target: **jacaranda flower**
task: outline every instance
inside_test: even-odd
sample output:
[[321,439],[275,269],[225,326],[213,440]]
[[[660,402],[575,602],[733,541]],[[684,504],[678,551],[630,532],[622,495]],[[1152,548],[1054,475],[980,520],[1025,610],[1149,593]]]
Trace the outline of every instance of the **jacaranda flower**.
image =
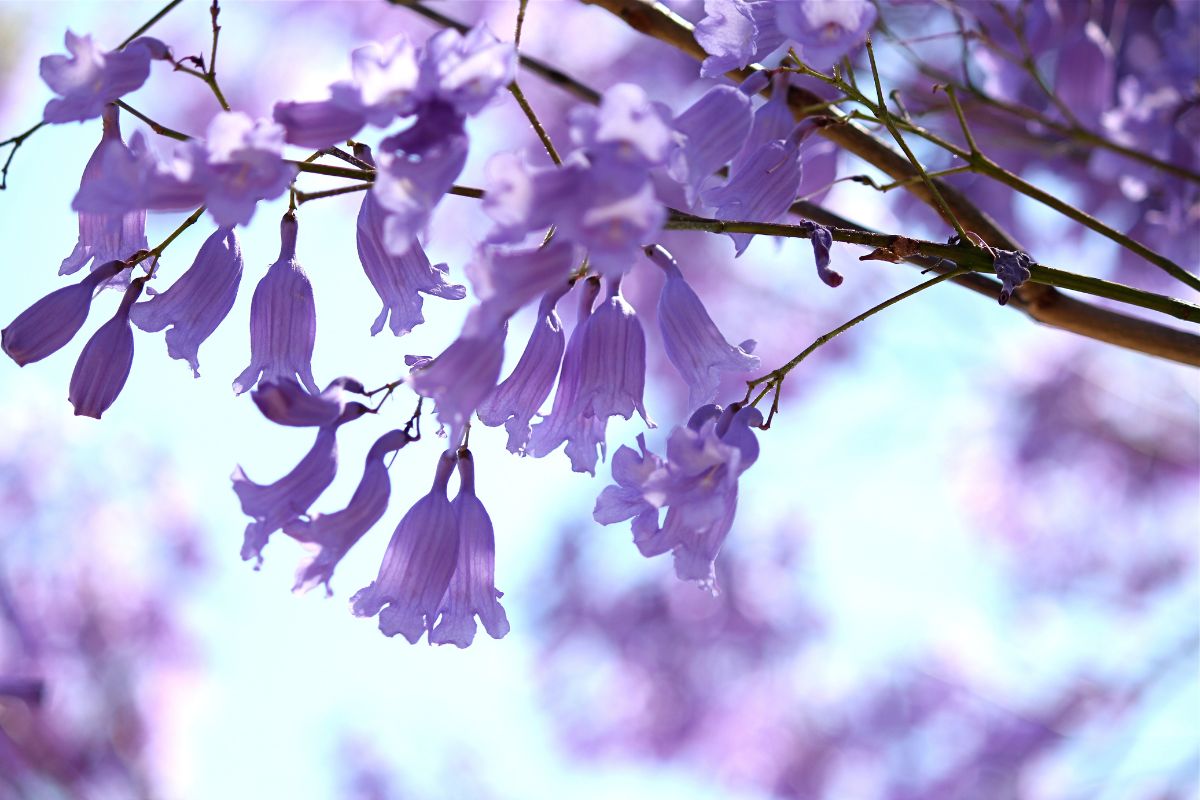
[[20,366],[38,361],[52,354],[67,344],[82,327],[87,318],[92,300],[97,289],[125,269],[126,265],[120,261],[110,261],[99,266],[77,284],[57,290],[42,298],[23,312],[8,326],[0,332],[0,347]]
[[422,104],[443,103],[453,108],[461,116],[476,115],[516,78],[517,52],[512,43],[499,41],[485,25],[480,24],[464,35],[452,29],[442,30],[428,40],[420,57],[420,74],[416,100]]
[[465,269],[481,305],[482,317],[491,322],[504,321],[518,310],[545,293],[567,286],[571,273],[577,262],[576,250],[570,243],[556,238],[543,246],[516,249],[485,245],[479,247]]
[[284,533],[309,547],[314,555],[299,566],[293,591],[306,592],[318,583],[325,583],[327,594],[332,594],[330,580],[337,565],[352,546],[376,524],[386,511],[390,494],[390,483],[385,458],[415,439],[405,430],[392,430],[379,438],[371,447],[365,461],[363,476],[346,508],[330,514],[313,514],[308,519],[298,518],[282,526]]
[[733,70],[743,68],[774,50],[783,43],[784,37],[776,24],[776,0],[704,0],[705,17],[696,24],[695,39],[709,56],[702,62],[701,75],[705,77],[716,77]]
[[42,57],[40,64],[40,76],[59,97],[48,101],[42,119],[48,123],[61,123],[86,120],[101,116],[106,106],[121,97],[141,87],[149,76],[151,59],[169,59],[169,50],[161,41],[147,37],[141,37],[129,43],[123,50],[102,52],[88,35],[77,36],[68,30],[64,41],[71,56],[53,55]]
[[666,354],[689,388],[689,408],[693,409],[714,400],[723,372],[743,373],[756,369],[761,361],[752,354],[756,342],[748,340],[736,347],[728,343],[708,314],[702,302],[684,278],[673,257],[660,245],[645,248],[647,254],[667,275],[657,306],[657,314]]
[[1001,279],[1003,286],[999,298],[1000,305],[1006,305],[1012,294],[1015,290],[1029,280],[1032,274],[1030,268],[1034,262],[1027,254],[1021,251],[1009,251],[997,250],[994,262],[994,267],[997,277]]
[[[129,211],[113,213],[102,211],[78,213],[79,239],[72,252],[61,264],[58,274],[72,274],[90,262],[93,270],[113,260],[122,260],[148,247],[145,232],[146,213],[143,208]],[[119,123],[119,109],[114,105],[105,107],[103,114],[103,130],[101,141],[85,166],[81,181],[81,190],[101,174],[103,160],[110,149],[117,151],[120,157],[133,158],[121,138]]]
[[145,278],[134,280],[126,289],[116,314],[96,331],[84,347],[76,363],[69,385],[69,399],[75,410],[75,414],[99,419],[114,402],[125,384],[131,369],[134,353],[133,334],[129,319],[130,309],[142,291]]
[[674,127],[682,139],[671,153],[669,174],[673,178],[685,186],[687,205],[694,206],[697,202],[703,184],[716,181],[714,173],[736,156],[742,148],[750,132],[754,117],[749,97],[735,87],[720,86],[712,88],[674,120]]
[[315,307],[311,283],[296,259],[297,220],[290,211],[281,221],[281,250],[279,259],[273,263],[257,286],[252,299],[250,325],[251,363],[234,381],[233,390],[239,394],[251,388],[260,378],[277,383],[295,377],[314,394],[319,391],[311,371],[311,361],[315,340],[316,326]]
[[211,235],[201,247],[192,265],[170,288],[147,301],[134,305],[130,316],[133,323],[143,330],[154,333],[171,325],[165,336],[169,357],[186,360],[198,378],[198,348],[216,329],[228,314],[235,300],[242,275],[243,261],[240,247],[232,228],[220,228]]
[[412,644],[425,632],[432,629],[458,561],[459,541],[458,516],[447,496],[447,486],[457,460],[453,452],[445,452],[439,459],[432,488],[405,515],[397,527],[387,548],[376,580],[353,596],[351,602],[354,615],[362,617],[379,616],[379,629],[387,636],[401,634]]
[[459,541],[456,567],[439,609],[441,616],[430,635],[430,642],[440,644],[452,643],[463,649],[471,644],[477,631],[476,615],[491,638],[501,639],[511,630],[505,611],[499,602],[502,593],[495,588],[495,541],[491,520],[475,492],[473,455],[463,447],[458,453],[459,493],[451,504],[457,520]]
[[240,501],[243,512],[254,519],[246,528],[241,554],[242,560],[257,559],[257,565],[262,563],[261,551],[267,543],[270,534],[303,515],[334,479],[337,466],[336,432],[341,425],[358,418],[369,411],[367,407],[359,403],[349,403],[337,419],[320,427],[312,448],[288,474],[274,483],[265,485],[255,483],[248,478],[240,466],[236,467],[231,477],[234,489]]
[[876,18],[876,6],[868,0],[795,0],[775,4],[776,20],[780,32],[795,43],[800,56],[808,65],[818,70],[827,71],[842,57],[863,43]]
[[829,229],[820,225],[813,225],[810,239],[814,253],[815,264],[819,276],[826,285],[836,288],[843,283],[843,276],[835,270],[830,269],[830,250],[833,242],[832,235]]
[[278,383],[270,381],[260,381],[256,389],[251,392],[252,399],[263,415],[272,422],[283,426],[302,427],[322,426],[333,422],[340,416],[349,401],[347,394],[352,393],[362,395],[366,393],[361,381],[348,377],[339,377],[330,382],[324,391],[318,395],[310,394],[293,379],[286,379]]

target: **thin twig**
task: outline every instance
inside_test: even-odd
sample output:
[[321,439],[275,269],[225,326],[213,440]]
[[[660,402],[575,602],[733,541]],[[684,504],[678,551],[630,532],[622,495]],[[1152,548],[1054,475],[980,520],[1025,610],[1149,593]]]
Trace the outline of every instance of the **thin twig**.
[[189,141],[194,137],[173,129],[159,123],[122,100],[116,100],[115,105],[147,124],[154,133],[179,141]]

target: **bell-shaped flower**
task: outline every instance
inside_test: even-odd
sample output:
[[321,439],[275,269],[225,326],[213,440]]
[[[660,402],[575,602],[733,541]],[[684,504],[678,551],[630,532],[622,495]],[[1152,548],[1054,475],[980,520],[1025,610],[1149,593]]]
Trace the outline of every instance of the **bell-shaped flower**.
[[667,277],[658,301],[657,314],[666,354],[689,388],[689,408],[693,409],[714,400],[723,372],[743,373],[756,369],[761,361],[751,354],[755,344],[751,339],[736,347],[728,343],[708,314],[702,302],[684,278],[673,257],[661,246],[646,247],[646,255],[666,272]]
[[819,276],[826,285],[835,288],[841,285],[844,279],[840,273],[830,268],[830,252],[833,240],[831,231],[824,226],[813,224],[810,239],[814,254],[815,265]]
[[131,307],[141,293],[146,279],[133,280],[125,291],[116,314],[96,331],[83,348],[77,361],[69,385],[69,400],[74,407],[74,414],[98,419],[113,403],[123,388],[130,372],[134,354],[133,335],[129,317]]
[[566,290],[571,273],[577,262],[576,250],[570,243],[556,238],[543,246],[514,249],[485,245],[477,249],[466,270],[476,296],[480,300],[482,313],[488,320],[504,320],[536,298],[556,289]]
[[99,266],[77,284],[59,289],[40,299],[22,313],[0,332],[0,348],[20,366],[41,360],[65,346],[82,327],[88,315],[91,303],[97,289],[125,269],[126,265],[120,261],[110,261]]
[[[734,404],[723,411],[717,406],[703,406],[695,412],[686,426],[677,427],[669,436],[666,460],[646,451],[644,441],[639,439],[642,454],[623,447],[614,458],[614,478],[618,485],[606,488],[599,497],[593,515],[597,522],[608,524],[634,518],[634,540],[642,554],[649,557],[671,551],[675,558],[675,572],[680,579],[696,581],[715,592],[714,562],[732,526],[737,504],[738,478],[758,459],[758,442],[751,428],[760,425],[763,417],[757,409]],[[658,510],[668,509],[661,528],[658,524]]]
[[[59,274],[72,274],[90,262],[93,270],[111,261],[126,259],[136,252],[148,248],[145,230],[146,213],[144,209],[135,209],[130,211],[113,213],[104,211],[82,212],[78,216],[79,234],[78,241],[70,255],[64,259],[59,269]],[[113,150],[116,157],[133,158],[121,138],[118,106],[106,106],[103,112],[103,129],[101,141],[85,166],[81,180],[81,190],[100,176],[107,151]]]
[[801,59],[816,70],[827,71],[845,55],[863,44],[876,18],[876,6],[869,0],[797,0],[793,2],[777,3],[775,10],[778,30],[795,44]]
[[295,377],[312,393],[319,392],[311,371],[311,363],[316,331],[315,307],[311,283],[296,259],[297,222],[294,214],[290,212],[283,217],[281,225],[282,242],[280,256],[257,285],[252,299],[250,323],[251,363],[234,381],[233,390],[239,394],[251,388],[260,378],[277,383]]
[[425,631],[432,629],[458,561],[459,541],[458,516],[447,496],[447,487],[457,459],[452,451],[440,456],[431,490],[407,512],[397,527],[387,548],[376,580],[351,598],[353,613],[361,617],[379,616],[379,629],[387,636],[401,634],[411,643],[415,643]]
[[459,116],[471,116],[477,114],[516,78],[517,53],[513,43],[499,41],[484,24],[479,24],[464,35],[452,29],[444,29],[429,39],[420,57],[420,73],[417,94],[418,101],[424,104],[441,103],[452,107]]
[[754,117],[749,97],[735,87],[720,86],[712,88],[674,120],[674,128],[682,136],[682,140],[671,153],[669,174],[684,186],[688,203],[693,206],[697,203],[701,186],[714,180],[714,173],[736,156],[742,148],[750,132]]
[[[414,238],[402,255],[391,254],[385,244],[385,222],[388,215],[372,192],[367,192],[357,217],[357,247],[360,261],[368,278],[383,302],[383,308],[371,327],[372,336],[379,333],[387,323],[395,336],[403,335],[424,322],[422,294],[453,300],[464,299],[466,292],[465,287],[446,282],[447,266],[443,263],[432,265],[419,242]],[[369,163],[374,163],[368,148],[355,151]]]
[[235,300],[242,275],[243,261],[240,246],[232,228],[220,228],[211,235],[201,247],[192,265],[170,288],[147,301],[135,305],[131,311],[131,321],[144,331],[155,332],[171,326],[165,335],[168,353],[171,358],[186,360],[198,378],[198,348],[216,329],[228,314]]
[[704,0],[705,17],[698,22],[695,29],[696,40],[709,56],[702,62],[701,75],[705,77],[716,77],[733,70],[743,68],[779,47],[785,38],[776,25],[776,0]]
[[127,214],[148,211],[177,211],[195,208],[205,202],[205,187],[203,183],[204,157],[201,149],[195,141],[167,143],[163,152],[156,151],[140,130],[131,135],[128,147],[107,147],[98,152],[99,160],[95,174],[82,183],[72,202],[72,208],[82,214]]
[[390,495],[390,482],[385,459],[415,439],[405,430],[396,429],[384,434],[371,447],[366,458],[363,475],[346,508],[330,514],[313,514],[308,519],[296,518],[282,527],[285,534],[303,543],[313,551],[313,556],[299,566],[293,591],[305,592],[319,583],[324,583],[328,595],[333,594],[329,583],[335,568],[351,547],[376,524],[386,511]]
[[267,543],[270,534],[303,515],[334,479],[337,467],[336,431],[341,425],[358,418],[370,410],[360,403],[349,403],[337,419],[320,427],[312,448],[289,473],[274,483],[264,485],[255,483],[248,478],[239,464],[230,477],[244,513],[254,519],[246,527],[241,554],[242,560],[257,559],[256,569],[262,562],[261,552]]
[[423,107],[415,123],[409,128],[384,140],[376,157],[378,167],[372,193],[386,213],[383,229],[385,249],[400,256],[406,252],[417,235],[426,227],[433,208],[453,185],[466,162],[468,141],[463,125],[463,119],[448,106],[435,104]]
[[366,392],[360,381],[349,377],[335,378],[320,395],[309,394],[295,379],[286,379],[278,383],[270,381],[260,381],[256,389],[251,392],[252,400],[266,418],[276,424],[295,427],[309,427],[329,424],[338,418],[349,401],[348,392],[365,396]]
[[50,55],[42,58],[39,67],[41,77],[59,97],[48,101],[42,119],[47,123],[62,123],[87,120],[101,116],[107,106],[119,98],[141,87],[149,76],[151,59],[169,59],[169,51],[163,43],[149,37],[141,37],[131,42],[122,50],[104,52],[95,44],[90,35],[78,36],[67,30],[64,43],[70,55]]
[[663,104],[651,101],[643,89],[634,84],[620,83],[606,90],[598,107],[579,105],[569,112],[571,138],[575,144],[584,149],[593,163],[602,164],[611,181],[628,172],[636,186],[645,180],[647,170],[664,163],[676,141],[669,111]]
[[470,312],[459,337],[428,366],[412,373],[409,384],[415,393],[435,400],[439,423],[451,429],[451,442],[455,445],[462,441],[465,426],[480,404],[496,387],[502,363],[506,326],[505,321],[487,317],[478,306]]
[[491,520],[475,491],[473,455],[463,447],[458,454],[459,492],[452,503],[458,526],[458,552],[457,563],[439,610],[440,618],[428,637],[431,643],[442,644],[451,643],[462,649],[471,644],[477,631],[476,615],[491,638],[502,639],[510,630],[506,612],[499,602],[502,593],[495,588],[495,538]]
[[522,452],[529,440],[531,432],[531,420],[548,397],[557,377],[565,346],[565,336],[560,318],[555,305],[571,286],[565,279],[559,288],[552,290],[543,297],[529,341],[512,373],[481,402],[478,409],[478,417],[485,425],[494,427],[503,424],[508,432],[507,450],[514,453]]

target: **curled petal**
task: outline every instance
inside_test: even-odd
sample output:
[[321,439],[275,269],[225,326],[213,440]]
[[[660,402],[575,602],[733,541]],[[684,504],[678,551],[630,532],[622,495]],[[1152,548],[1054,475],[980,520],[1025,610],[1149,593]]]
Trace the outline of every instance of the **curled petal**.
[[122,51],[101,52],[89,36],[78,36],[67,30],[65,40],[70,56],[54,55],[43,57],[39,65],[41,77],[59,97],[48,101],[42,119],[48,123],[61,123],[91,119],[101,116],[106,106],[122,96],[141,87],[149,76],[150,62],[157,51],[147,43],[158,41],[147,39]]
[[346,393],[365,394],[365,389],[359,380],[347,377],[339,377],[331,382],[320,395],[310,394],[293,379],[287,379],[281,382],[261,381],[251,395],[255,404],[267,419],[279,425],[299,427],[321,426],[331,423],[341,415],[348,401]]

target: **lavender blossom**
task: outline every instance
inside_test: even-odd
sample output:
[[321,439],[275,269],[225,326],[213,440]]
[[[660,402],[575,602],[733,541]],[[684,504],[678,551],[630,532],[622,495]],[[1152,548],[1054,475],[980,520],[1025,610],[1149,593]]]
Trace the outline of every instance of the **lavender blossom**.
[[426,631],[432,628],[458,562],[459,540],[458,515],[447,497],[447,485],[455,465],[455,453],[445,452],[440,458],[431,490],[407,512],[397,527],[387,548],[376,580],[353,596],[351,600],[353,612],[357,617],[379,615],[379,629],[387,636],[401,634],[412,644]]
[[286,379],[278,383],[270,381],[260,381],[257,388],[251,392],[252,400],[266,418],[279,425],[298,427],[322,426],[331,423],[341,415],[348,402],[347,393],[367,394],[360,381],[349,377],[335,378],[320,395],[309,394],[295,379]]
[[129,319],[130,309],[142,291],[145,278],[133,281],[125,291],[116,314],[96,331],[84,347],[76,363],[69,385],[69,400],[74,407],[74,414],[100,419],[103,413],[112,405],[123,388],[131,369],[134,352],[133,334]]
[[738,154],[750,133],[754,118],[749,97],[735,87],[720,86],[712,88],[674,120],[674,128],[684,138],[671,155],[670,176],[684,185],[689,206],[697,202],[702,185],[713,180],[713,174]]
[[709,56],[702,62],[701,73],[702,77],[715,77],[736,69],[741,69],[776,49],[785,40],[776,23],[776,3],[772,0],[704,0],[705,17],[696,25],[695,39]]
[[465,36],[452,29],[445,29],[434,35],[426,44],[420,59],[420,74],[417,92],[418,101],[424,103],[440,103],[450,106],[460,116],[476,115],[516,78],[517,56],[515,47],[511,43],[499,41],[484,24],[470,30]]
[[514,453],[522,452],[531,435],[531,420],[548,397],[557,377],[565,346],[565,338],[561,320],[555,308],[558,301],[572,285],[564,280],[560,287],[547,293],[540,303],[536,322],[528,343],[512,373],[481,402],[478,409],[478,416],[485,425],[494,427],[504,424],[508,434],[507,450]]
[[435,400],[439,422],[451,429],[451,440],[455,445],[462,440],[463,428],[479,405],[496,386],[502,364],[506,326],[503,320],[488,319],[477,307],[469,315],[458,338],[428,366],[411,374],[410,387],[418,394]]
[[[377,335],[387,322],[394,335],[403,335],[424,322],[422,294],[453,300],[464,299],[466,291],[463,285],[449,284],[446,279],[447,267],[443,262],[432,266],[419,242],[413,238],[402,255],[393,255],[385,245],[385,225],[387,213],[372,192],[368,192],[361,205],[357,221],[357,247],[360,261],[368,278],[385,305],[371,327],[371,335]],[[369,148],[356,150],[360,157],[373,164]]]
[[[124,259],[148,247],[145,232],[146,211],[140,208],[122,213],[84,212],[79,213],[79,238],[72,252],[60,265],[59,274],[72,274],[90,262],[93,270],[111,261]],[[103,109],[103,131],[100,143],[87,162],[81,180],[81,190],[100,176],[107,150],[113,150],[127,158],[133,158],[121,138],[119,123],[119,109],[113,104]]]
[[481,246],[467,266],[466,271],[485,317],[490,320],[504,320],[539,296],[567,285],[577,259],[574,246],[557,238],[544,246],[519,249],[506,249],[493,246]]
[[233,390],[239,394],[250,388],[260,379],[278,383],[296,376],[313,393],[319,392],[311,371],[311,362],[316,330],[315,308],[311,284],[295,257],[298,225],[294,214],[290,212],[281,221],[281,250],[279,259],[272,265],[256,287],[252,300],[250,325],[251,341],[251,363],[234,381]]
[[459,493],[451,504],[457,519],[459,541],[457,563],[439,610],[440,619],[430,634],[430,642],[440,644],[452,643],[461,649],[471,645],[477,630],[476,615],[494,640],[502,638],[511,630],[505,611],[497,600],[504,595],[495,588],[495,543],[492,523],[483,505],[475,494],[473,455],[464,447],[458,453]]
[[101,116],[107,106],[119,98],[141,87],[149,76],[150,60],[169,58],[169,51],[163,43],[149,37],[142,37],[131,42],[123,50],[102,52],[88,35],[77,36],[68,29],[65,36],[65,44],[70,56],[54,55],[42,57],[39,67],[41,77],[59,97],[48,101],[42,119],[47,123],[63,123],[90,119]]
[[831,231],[824,226],[813,224],[810,239],[813,250],[816,269],[820,278],[826,285],[835,288],[841,285],[844,279],[842,275],[834,270],[830,269],[830,251],[833,241]]
[[670,548],[654,549],[662,546],[662,540],[657,535],[659,528],[659,509],[644,498],[644,487],[654,473],[665,468],[665,461],[647,449],[644,434],[638,434],[637,438],[640,454],[623,444],[615,453],[612,462],[612,476],[617,485],[606,486],[597,499],[592,517],[600,524],[607,525],[631,519],[635,543],[643,555],[647,557],[660,554]]
[[309,546],[314,552],[312,557],[299,566],[293,591],[304,593],[319,583],[325,583],[327,595],[332,595],[330,581],[335,568],[351,547],[376,524],[386,511],[390,494],[390,483],[385,458],[415,440],[406,430],[392,430],[379,438],[371,447],[366,458],[363,475],[348,505],[342,510],[329,514],[314,514],[307,519],[297,518],[283,525],[283,533]]
[[667,355],[689,388],[689,408],[693,409],[714,400],[722,371],[744,373],[758,368],[760,360],[752,354],[756,342],[749,340],[736,347],[728,343],[708,314],[702,302],[684,278],[673,257],[661,246],[646,247],[646,255],[666,272],[667,276],[657,306],[658,318]]
[[41,360],[65,346],[82,327],[88,315],[93,297],[97,289],[126,268],[122,261],[110,261],[99,266],[77,284],[59,289],[42,298],[23,312],[0,332],[0,348],[20,366]]
[[159,331],[171,325],[165,336],[169,357],[187,361],[198,379],[198,348],[216,329],[228,314],[235,300],[242,274],[243,261],[239,243],[231,228],[219,228],[202,245],[191,267],[167,290],[133,307],[130,315],[133,323],[149,333]]
[[1034,262],[1027,254],[1021,251],[1009,251],[997,250],[993,266],[997,277],[1001,279],[1003,285],[999,298],[999,305],[1006,305],[1014,291],[1031,278],[1030,268]]
[[[787,140],[774,140],[761,145],[750,152],[742,163],[733,167],[728,182],[702,193],[703,204],[713,207],[715,218],[728,220],[745,219],[772,222],[782,217],[795,199],[801,176],[799,144],[807,131],[798,127]],[[749,244],[752,234],[729,234],[736,246],[736,252],[739,256]]]
[[255,483],[247,477],[239,464],[230,477],[244,513],[254,519],[246,527],[241,554],[242,560],[257,559],[256,569],[262,562],[261,553],[270,535],[301,516],[330,484],[335,476],[337,465],[336,432],[341,425],[358,418],[370,410],[360,403],[349,403],[336,420],[321,426],[311,449],[289,473],[274,483],[265,485]]
[[808,64],[818,70],[827,70],[843,56],[863,43],[876,19],[876,7],[868,0],[797,0],[776,5],[776,20],[781,33],[796,43],[801,58]]

